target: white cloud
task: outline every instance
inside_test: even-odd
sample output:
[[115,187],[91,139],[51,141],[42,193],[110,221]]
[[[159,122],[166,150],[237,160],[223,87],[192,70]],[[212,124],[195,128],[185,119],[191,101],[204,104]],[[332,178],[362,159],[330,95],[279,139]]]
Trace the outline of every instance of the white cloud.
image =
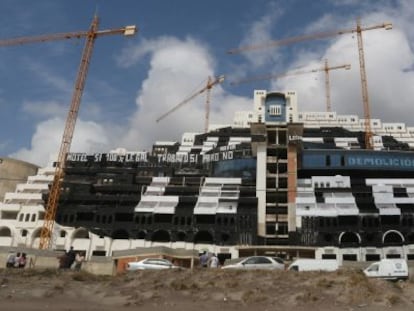
[[[64,120],[60,118],[54,118],[42,122],[37,125],[35,132],[32,138],[30,149],[24,148],[10,155],[11,157],[20,159],[40,165],[45,165],[53,159],[57,154],[60,146],[64,125]],[[100,125],[93,122],[85,122],[81,120],[77,120],[76,127],[71,148],[71,151],[76,152],[93,152],[106,151],[109,147],[109,143],[105,129]]]
[[[151,56],[150,67],[147,78],[143,83],[136,100],[137,110],[130,120],[129,129],[126,135],[122,141],[124,146],[128,148],[135,148],[140,146],[148,149],[155,140],[180,140],[182,133],[186,131],[203,131],[204,126],[206,93],[200,94],[185,105],[166,117],[157,124],[156,119],[194,93],[204,88],[208,76],[215,76],[214,69],[214,62],[205,47],[190,38],[182,41],[174,38],[164,37],[156,40],[147,41],[127,52],[130,55],[135,55],[135,61],[149,53]],[[237,110],[246,110],[251,101],[226,94],[221,85],[216,85],[211,90],[211,104],[210,123],[231,123],[233,114]]]

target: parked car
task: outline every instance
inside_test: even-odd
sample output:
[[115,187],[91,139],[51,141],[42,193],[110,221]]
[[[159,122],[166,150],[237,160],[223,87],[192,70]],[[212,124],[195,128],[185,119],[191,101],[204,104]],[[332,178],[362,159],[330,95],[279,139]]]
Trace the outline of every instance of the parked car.
[[407,262],[403,259],[384,259],[373,263],[364,270],[363,271],[366,276],[369,277],[381,278],[391,280],[400,280],[398,279],[406,280],[409,276],[408,271],[408,267]]
[[337,260],[333,259],[320,259],[302,258],[304,259],[299,259],[295,260],[292,264],[289,265],[288,270],[293,271],[335,271],[339,268]]
[[127,263],[127,266],[126,271],[145,270],[156,270],[169,269],[173,269],[180,268],[180,267],[173,264],[168,260],[167,259],[157,258],[148,258],[135,262],[131,262]]
[[285,266],[283,261],[284,260],[278,257],[262,256],[250,256],[252,257],[247,257],[238,262],[234,264],[229,264],[222,267],[222,269],[240,269],[245,270],[243,269],[250,270],[258,269],[269,270],[284,270]]

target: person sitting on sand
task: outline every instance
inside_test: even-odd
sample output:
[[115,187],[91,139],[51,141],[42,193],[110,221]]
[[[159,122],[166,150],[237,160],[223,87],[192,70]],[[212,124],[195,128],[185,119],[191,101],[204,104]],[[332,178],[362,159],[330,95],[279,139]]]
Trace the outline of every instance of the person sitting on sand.
[[25,268],[27,262],[26,253],[22,253],[20,257],[19,256],[18,264],[18,268]]
[[15,253],[10,253],[7,258],[6,265],[7,268],[13,268],[14,266],[16,255]]
[[19,263],[21,255],[21,254],[22,253],[18,252],[15,257],[14,260],[14,267],[17,268],[19,267]]
[[77,252],[76,254],[75,261],[75,265],[74,269],[77,271],[80,271],[83,261],[84,263],[85,257],[82,252]]

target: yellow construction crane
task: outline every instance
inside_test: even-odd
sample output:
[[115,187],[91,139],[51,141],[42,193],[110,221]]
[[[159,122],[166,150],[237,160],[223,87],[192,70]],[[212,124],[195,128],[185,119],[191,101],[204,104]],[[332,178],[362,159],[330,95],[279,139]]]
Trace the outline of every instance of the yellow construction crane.
[[60,190],[64,175],[64,171],[67,153],[69,153],[81,100],[94,45],[95,39],[100,36],[118,34],[122,34],[126,36],[134,35],[137,31],[136,26],[127,26],[122,28],[105,30],[99,30],[99,18],[95,15],[88,31],[83,31],[26,37],[4,40],[0,40],[0,46],[6,46],[31,43],[61,40],[76,38],[86,38],[86,40],[75,84],[70,107],[67,117],[64,131],[56,164],[54,178],[49,192],[47,204],[45,210],[44,224],[41,231],[39,245],[39,249],[46,249],[51,247],[51,241],[58,203],[60,195]]
[[392,29],[392,24],[388,22],[381,24],[366,27],[362,27],[359,18],[355,28],[341,30],[337,31],[325,32],[288,38],[276,41],[272,41],[259,45],[254,45],[246,46],[234,49],[228,50],[228,54],[233,54],[250,51],[273,47],[281,46],[304,41],[319,39],[325,39],[333,36],[353,33],[357,33],[358,48],[360,69],[362,93],[363,104],[365,123],[365,145],[366,149],[373,149],[372,136],[373,136],[371,128],[371,117],[368,93],[367,81],[364,56],[362,34],[363,31],[371,30],[383,28],[387,30]]
[[231,82],[232,85],[236,85],[255,81],[259,81],[273,79],[279,79],[285,77],[298,75],[318,72],[323,71],[325,72],[325,78],[326,100],[326,111],[329,112],[331,111],[330,88],[330,84],[329,71],[332,70],[341,69],[350,70],[351,66],[350,64],[347,64],[335,66],[329,66],[326,59],[323,67],[309,70],[299,70],[287,72],[276,74],[272,74],[256,76]]
[[215,77],[213,80],[210,76],[207,81],[206,86],[196,92],[181,102],[165,113],[156,119],[156,123],[160,121],[193,99],[204,92],[207,91],[205,110],[205,132],[209,131],[208,130],[209,121],[210,107],[210,94],[212,87],[224,81],[224,75],[220,75],[222,76]]

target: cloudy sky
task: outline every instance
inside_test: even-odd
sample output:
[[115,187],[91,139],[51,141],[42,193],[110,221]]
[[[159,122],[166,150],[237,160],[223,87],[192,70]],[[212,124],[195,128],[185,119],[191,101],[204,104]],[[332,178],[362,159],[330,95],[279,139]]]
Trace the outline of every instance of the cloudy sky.
[[[200,132],[204,129],[205,93],[200,95],[158,123],[157,118],[189,96],[205,87],[208,76],[226,75],[226,80],[212,89],[210,121],[214,123],[231,123],[234,111],[251,109],[253,90],[260,89],[280,91],[293,90],[298,91],[298,103],[300,111],[323,111],[325,107],[325,82],[323,72],[299,75],[278,79],[231,85],[232,81],[267,74],[275,74],[297,69],[308,71],[322,67],[326,58],[331,66],[351,64],[351,70],[330,70],[332,109],[342,114],[363,115],[358,56],[357,39],[353,34],[335,36],[322,40],[303,41],[288,45],[229,55],[227,50],[247,45],[258,45],[281,39],[323,32],[355,28],[357,16],[361,18],[363,27],[393,22],[393,30],[371,30],[363,33],[366,68],[372,117],[389,122],[403,122],[414,126],[412,115],[414,108],[414,26],[414,0],[254,0],[217,0],[203,1],[181,0],[172,1],[158,0],[57,1],[53,0],[1,0],[0,5],[0,41],[17,37],[87,30],[96,11],[100,18],[100,30],[135,25],[140,29],[136,37],[128,38],[118,35],[97,38],[82,100],[71,150],[75,152],[103,152],[118,147],[134,150],[148,149],[155,140],[179,140],[184,131]],[[78,69],[84,40],[73,40],[0,47],[0,156],[8,156],[45,166],[52,154],[58,151]]]

